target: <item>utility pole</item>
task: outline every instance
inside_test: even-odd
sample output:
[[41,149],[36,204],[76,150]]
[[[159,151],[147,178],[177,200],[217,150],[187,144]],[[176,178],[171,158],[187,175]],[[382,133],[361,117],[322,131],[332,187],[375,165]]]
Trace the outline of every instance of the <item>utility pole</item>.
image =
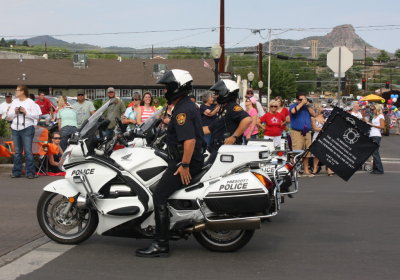
[[152,60],[154,57],[154,47],[152,43],[151,56]]
[[262,43],[259,43],[257,48],[258,50],[258,80],[261,81],[262,81],[263,77],[263,67],[262,63],[263,59],[263,47]]
[[368,93],[367,92],[367,67],[366,63],[367,51],[366,45],[365,44],[364,51],[364,75],[365,83],[364,94]]
[[341,52],[342,48],[340,46],[339,49],[339,53],[338,70],[338,90],[336,96],[336,98],[338,106],[340,106],[340,101],[341,85]]
[[221,46],[222,50],[221,56],[219,62],[219,73],[221,73],[225,72],[225,28],[224,17],[225,13],[224,4],[224,0],[220,0],[220,29],[219,27],[220,33],[220,40],[219,45]]
[[[258,77],[259,83],[261,82],[262,84],[263,74],[263,64],[262,66],[263,58],[263,44],[261,43],[259,43],[257,47],[258,55]],[[262,98],[261,87],[259,90],[259,98],[260,102],[262,102]]]
[[271,52],[272,44],[271,39],[272,35],[272,31],[273,30],[269,29],[268,36],[269,47],[268,48],[268,68],[267,85],[267,103],[268,109],[266,110],[269,110],[270,98],[271,91],[270,82],[271,63]]

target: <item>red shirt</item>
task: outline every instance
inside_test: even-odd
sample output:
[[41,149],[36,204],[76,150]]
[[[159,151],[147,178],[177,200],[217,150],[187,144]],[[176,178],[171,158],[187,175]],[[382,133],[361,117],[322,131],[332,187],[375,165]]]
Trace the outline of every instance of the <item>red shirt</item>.
[[48,100],[50,99],[44,98],[44,99],[42,102],[40,99],[36,101],[36,104],[38,104],[40,108],[43,115],[48,114],[50,114],[50,110],[52,106],[50,101]]
[[[289,110],[285,107],[283,107],[281,111],[282,112],[278,112],[284,117],[284,120],[286,120],[286,117],[290,115],[289,112]],[[284,130],[286,130],[286,125],[285,125],[281,128]]]
[[284,122],[285,118],[281,113],[277,113],[273,114],[269,112],[268,112],[260,118],[260,122],[262,123],[266,123],[266,127],[264,133],[265,136],[281,136],[283,130],[282,126],[282,122]]

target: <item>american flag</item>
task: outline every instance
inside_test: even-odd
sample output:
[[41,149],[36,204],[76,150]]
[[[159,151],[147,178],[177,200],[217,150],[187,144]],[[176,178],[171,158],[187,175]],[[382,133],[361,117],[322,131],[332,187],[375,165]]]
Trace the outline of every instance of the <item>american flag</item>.
[[204,59],[203,60],[203,67],[213,70],[212,66]]

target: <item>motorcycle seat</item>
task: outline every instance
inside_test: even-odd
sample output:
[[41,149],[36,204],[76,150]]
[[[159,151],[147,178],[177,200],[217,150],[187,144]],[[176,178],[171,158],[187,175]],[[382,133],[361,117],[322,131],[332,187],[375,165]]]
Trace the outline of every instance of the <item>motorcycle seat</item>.
[[[200,172],[193,177],[190,183],[190,186],[192,186],[199,182],[203,176],[207,173],[207,171],[211,168],[212,164],[207,164],[203,166]],[[155,190],[158,184],[159,183],[156,183],[149,187],[149,188],[152,193],[154,193]]]
[[199,173],[193,177],[190,183],[190,185],[193,185],[199,182],[203,176],[207,173],[207,171],[211,168],[212,164],[207,164],[205,165],[204,165]]

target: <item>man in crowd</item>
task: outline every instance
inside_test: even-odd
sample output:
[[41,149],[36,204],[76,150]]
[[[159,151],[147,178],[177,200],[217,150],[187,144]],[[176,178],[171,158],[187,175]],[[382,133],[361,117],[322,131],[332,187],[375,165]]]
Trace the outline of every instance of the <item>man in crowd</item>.
[[109,87],[107,90],[107,94],[109,98],[110,99],[114,99],[113,103],[107,108],[103,115],[105,119],[109,120],[110,122],[107,128],[104,132],[103,136],[108,137],[112,137],[113,131],[116,125],[116,118],[120,119],[122,115],[125,111],[125,106],[123,102],[118,98],[116,98],[116,96],[115,91],[113,87]]
[[76,103],[72,105],[72,109],[76,112],[77,118],[77,125],[78,129],[80,129],[83,123],[95,112],[95,108],[92,102],[85,99],[85,95],[83,90],[78,90],[77,95],[77,101]]
[[[311,132],[312,128],[311,123],[311,117],[315,117],[315,113],[309,101],[304,93],[296,93],[296,102],[289,107],[291,124],[291,129],[292,146],[293,150],[304,150],[308,149],[311,144]],[[309,169],[308,158],[310,157],[310,153],[307,153],[303,161],[304,175],[312,176]]]
[[40,117],[41,119],[50,120],[53,112],[53,108],[50,100],[45,97],[45,93],[40,91],[38,100],[36,102],[37,105],[39,105],[41,112],[42,113]]
[[[261,117],[265,114],[265,112],[260,102],[256,101],[256,107],[258,112],[258,116]],[[248,89],[245,96],[244,100],[249,99],[252,97],[254,97],[254,93],[252,89]],[[245,111],[246,109],[245,102],[244,101],[240,103],[240,105]]]
[[12,94],[10,93],[6,93],[5,98],[5,102],[3,102],[0,106],[0,119],[7,119],[8,114],[9,114],[12,102]]

